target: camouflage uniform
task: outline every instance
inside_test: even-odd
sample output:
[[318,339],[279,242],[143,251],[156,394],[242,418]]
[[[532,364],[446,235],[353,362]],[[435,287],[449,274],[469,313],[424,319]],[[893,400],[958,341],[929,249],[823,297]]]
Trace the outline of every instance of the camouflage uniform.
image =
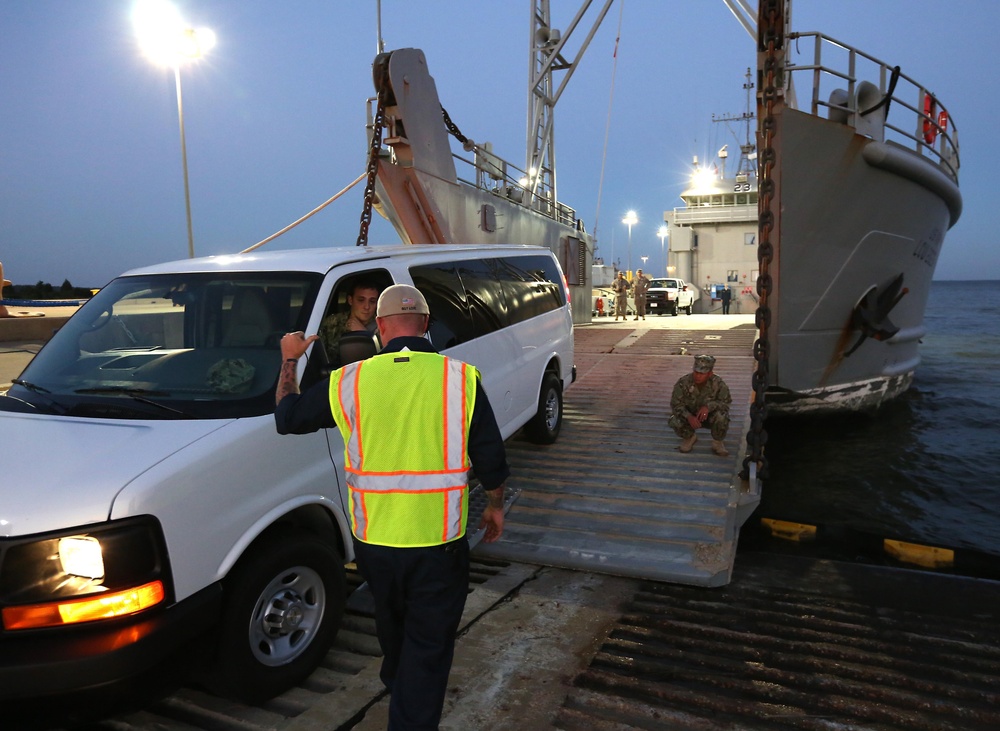
[[627,298],[628,292],[631,286],[627,279],[621,277],[615,279],[612,285],[612,289],[615,293],[615,315],[616,321],[619,316],[627,318]]
[[[352,314],[348,311],[330,314],[322,321],[318,330],[318,334],[325,349],[330,363],[335,363],[339,361],[339,338],[347,331],[347,323]],[[373,334],[378,330],[376,320],[374,316],[368,324],[364,325],[363,329]]]
[[706,406],[710,412],[703,426],[709,428],[713,439],[721,442],[725,438],[730,422],[729,408],[732,399],[728,387],[721,377],[713,373],[701,387],[695,385],[692,372],[680,378],[674,386],[671,399],[672,414],[668,423],[680,438],[687,439],[694,435],[694,430],[688,422],[687,416],[696,414],[702,406]]
[[633,285],[634,298],[635,304],[635,319],[645,319],[646,298],[646,294],[651,281],[642,274],[642,270],[638,270],[636,279]]

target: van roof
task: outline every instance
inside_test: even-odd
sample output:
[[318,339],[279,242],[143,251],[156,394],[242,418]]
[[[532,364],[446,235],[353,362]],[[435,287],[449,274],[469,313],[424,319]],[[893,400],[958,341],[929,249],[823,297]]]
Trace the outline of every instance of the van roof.
[[219,255],[179,260],[138,268],[126,272],[121,276],[131,276],[153,274],[231,271],[236,272],[263,271],[303,271],[325,273],[335,266],[362,261],[373,261],[390,257],[406,259],[432,254],[452,256],[474,251],[493,255],[521,253],[549,253],[548,247],[525,245],[490,245],[486,244],[442,245],[433,244],[405,245],[399,244],[383,246],[377,245],[365,247],[350,246],[272,251],[256,251],[245,254]]

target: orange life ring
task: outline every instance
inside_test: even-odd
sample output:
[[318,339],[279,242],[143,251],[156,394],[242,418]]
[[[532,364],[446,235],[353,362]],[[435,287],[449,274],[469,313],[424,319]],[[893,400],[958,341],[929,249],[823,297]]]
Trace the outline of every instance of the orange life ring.
[[938,114],[937,120],[937,124],[940,129],[942,133],[946,132],[948,125],[948,115],[947,111],[942,109]]
[[925,93],[924,104],[923,138],[927,144],[933,144],[936,138],[938,132],[938,128],[935,122],[935,111],[936,103],[933,97],[929,93]]

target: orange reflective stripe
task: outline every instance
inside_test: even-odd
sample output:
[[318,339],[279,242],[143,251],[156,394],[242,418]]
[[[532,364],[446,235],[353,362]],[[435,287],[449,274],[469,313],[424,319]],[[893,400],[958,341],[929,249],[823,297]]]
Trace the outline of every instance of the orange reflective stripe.
[[[445,381],[443,414],[444,452],[446,467],[452,469],[468,469],[467,438],[467,428],[470,419],[467,386],[468,388],[468,375],[467,366],[464,362],[446,358],[444,381]],[[449,388],[449,383],[454,384]]]
[[378,474],[353,470],[348,474],[348,482],[353,488],[369,492],[391,493],[396,492],[436,492],[467,484],[467,470],[436,473],[396,473]]
[[443,440],[443,452],[446,470],[451,466],[449,447],[449,428],[450,418],[449,405],[450,397],[448,380],[450,360],[446,358],[443,363],[442,384],[442,416],[443,422],[442,426]]
[[[464,508],[463,503],[465,495],[465,490],[457,491],[457,495],[449,495],[449,499],[445,504],[444,522],[442,534],[442,542],[447,542],[461,536],[461,525],[463,512]],[[453,498],[457,497],[457,501]]]
[[367,537],[368,529],[367,508],[365,502],[365,493],[360,491],[352,491],[352,497],[355,504],[355,510],[353,511],[355,515],[355,534],[364,541]]
[[[339,375],[335,384],[331,384],[331,392],[335,391],[336,397],[331,393],[331,404],[339,405],[339,413],[333,413],[342,435],[345,439],[345,468],[360,467],[361,453],[358,431],[355,427],[358,421],[355,406],[357,398],[358,373],[360,369],[361,362],[346,367],[337,371]],[[350,400],[344,397],[350,393]]]
[[354,381],[353,384],[353,398],[355,422],[352,431],[352,441],[355,441],[357,456],[357,466],[359,470],[363,469],[364,453],[362,436],[361,431],[361,408],[359,387],[361,371],[364,361],[358,361],[353,372]]

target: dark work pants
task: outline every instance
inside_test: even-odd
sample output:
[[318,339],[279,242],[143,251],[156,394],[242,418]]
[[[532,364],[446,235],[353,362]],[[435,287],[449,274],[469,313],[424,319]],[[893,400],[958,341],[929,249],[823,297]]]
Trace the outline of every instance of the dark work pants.
[[467,596],[469,581],[469,545],[465,537],[449,544],[425,548],[392,548],[354,541],[358,568],[369,585],[374,598],[377,635],[384,656],[380,676],[391,694],[388,731],[436,731],[441,717],[454,650],[455,639]]

